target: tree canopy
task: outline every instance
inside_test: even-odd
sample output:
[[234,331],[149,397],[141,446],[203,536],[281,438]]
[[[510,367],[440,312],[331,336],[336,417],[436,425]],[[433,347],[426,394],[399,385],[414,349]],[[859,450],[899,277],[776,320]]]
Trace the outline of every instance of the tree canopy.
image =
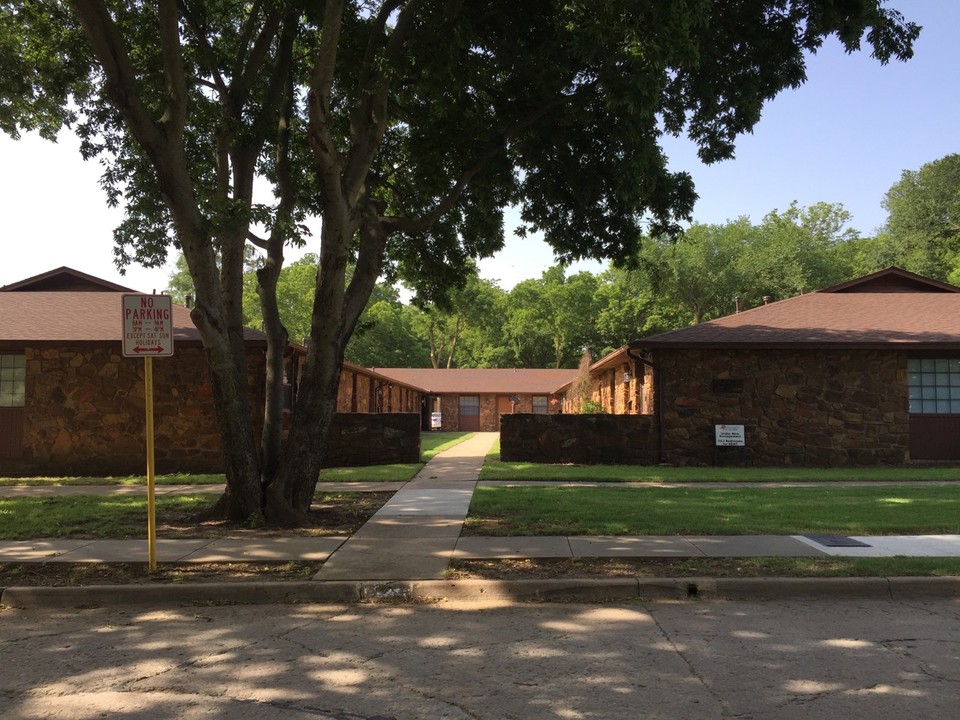
[[[155,4],[120,0],[0,2],[0,128],[13,135],[28,127],[50,136],[67,124],[82,138],[84,154],[104,162],[103,184],[110,202],[123,205],[126,218],[116,232],[117,262],[158,263],[172,245],[182,250],[197,294],[193,314],[210,368],[227,472],[223,510],[232,517],[268,516],[281,522],[301,522],[313,494],[336,394],[341,359],[379,275],[404,276],[427,303],[466,276],[468,258],[489,254],[502,244],[504,206],[519,205],[523,232],[542,231],[562,260],[602,256],[624,261],[635,255],[640,237],[672,234],[690,215],[696,195],[688,173],[670,171],[658,140],[662,133],[688,134],[707,163],[733,156],[735,138],[757,124],[765,101],[805,80],[806,55],[833,34],[852,52],[866,39],[879,61],[908,58],[920,29],[876,0],[758,0],[754,2],[614,0],[604,3],[539,0],[513,4],[431,0],[327,0],[321,3],[274,0],[159,0]],[[283,354],[290,334],[281,321],[277,285],[287,244],[310,242],[318,257],[310,321],[309,348],[294,410],[299,420],[282,435]],[[245,247],[251,242],[267,252],[256,281],[268,343],[266,401],[259,444],[248,402],[242,332]],[[319,238],[307,237],[305,220],[320,217]],[[268,183],[273,197],[260,197],[255,181]]]

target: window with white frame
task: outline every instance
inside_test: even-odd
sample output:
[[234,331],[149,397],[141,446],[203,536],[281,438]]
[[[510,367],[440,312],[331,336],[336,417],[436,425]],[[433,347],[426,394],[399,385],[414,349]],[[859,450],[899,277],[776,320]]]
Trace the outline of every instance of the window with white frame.
[[25,407],[25,377],[26,371],[25,354],[0,354],[0,407]]
[[908,359],[908,386],[909,412],[916,414],[960,414],[960,359],[924,358],[922,359]]

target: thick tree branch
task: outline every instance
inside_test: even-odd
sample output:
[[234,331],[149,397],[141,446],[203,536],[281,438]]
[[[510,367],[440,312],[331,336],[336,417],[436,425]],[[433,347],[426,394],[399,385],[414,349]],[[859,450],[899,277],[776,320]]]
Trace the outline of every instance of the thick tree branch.
[[349,206],[355,207],[365,186],[365,182],[388,127],[388,100],[395,76],[399,69],[407,37],[412,27],[414,12],[413,6],[409,5],[401,10],[395,27],[386,40],[382,61],[377,62],[374,49],[383,43],[388,17],[403,4],[402,0],[395,0],[385,4],[377,20],[368,45],[367,56],[357,95],[360,100],[351,113],[351,148],[345,165],[344,180],[344,193]]
[[180,0],[179,6],[181,14],[187,26],[192,32],[198,43],[199,54],[202,59],[204,65],[213,78],[213,82],[197,79],[200,83],[217,91],[222,97],[228,95],[228,88],[219,67],[219,63],[213,48],[210,44],[208,36],[209,31],[206,25],[200,21],[183,0]]
[[264,250],[268,250],[269,246],[269,241],[256,235],[256,234],[249,230],[248,229],[246,237],[247,241],[259,248]]
[[333,118],[331,112],[331,95],[343,14],[343,0],[329,0],[325,4],[321,39],[311,77],[311,86],[308,96],[308,108],[309,124],[308,139],[318,170],[325,206],[325,220],[328,216],[339,226],[346,222],[348,211],[343,199],[340,173],[341,165],[338,152],[333,139]]
[[124,117],[137,140],[146,148],[153,148],[155,153],[162,139],[153,118],[143,102],[137,82],[137,74],[124,41],[102,0],[71,0],[71,5],[80,22],[91,48],[101,64],[107,80],[105,90],[113,103]]
[[[241,73],[235,77],[231,85],[231,93],[238,98],[246,98],[249,94],[250,90],[268,59],[270,54],[270,50],[284,16],[281,12],[273,11],[267,14],[260,32],[257,37],[247,62],[243,64]],[[288,11],[287,17],[296,17],[295,11]]]
[[[292,71],[293,73],[293,49],[298,30],[299,16],[297,8],[289,9],[284,18],[270,80],[255,123],[256,127],[266,130],[276,118],[276,109],[280,108],[280,123],[284,140],[289,143],[289,134],[291,126],[294,97]],[[267,133],[257,134],[260,139],[260,150],[265,141]]]
[[158,6],[160,43],[167,88],[167,99],[165,111],[160,121],[166,133],[179,141],[183,137],[187,112],[187,83],[183,60],[179,27],[180,15],[176,0],[159,0]]
[[341,337],[341,356],[361,314],[366,306],[373,288],[382,268],[388,234],[379,219],[382,209],[371,203],[362,209],[360,232],[360,247],[353,276],[345,292],[343,306],[344,330]]

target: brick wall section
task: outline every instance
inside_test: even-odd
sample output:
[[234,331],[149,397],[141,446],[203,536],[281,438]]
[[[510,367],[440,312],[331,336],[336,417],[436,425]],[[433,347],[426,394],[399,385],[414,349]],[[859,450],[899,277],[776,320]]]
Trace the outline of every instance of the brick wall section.
[[[143,360],[121,357],[118,347],[76,346],[25,349],[27,401],[23,413],[23,454],[18,458],[0,459],[0,472],[13,475],[97,475],[144,474],[146,465],[143,369]],[[219,471],[223,463],[205,363],[201,348],[178,347],[173,357],[154,359],[155,458],[158,473]],[[250,365],[251,403],[263,404],[254,376],[262,376],[262,354],[253,353],[247,357]]]
[[[658,350],[656,359],[662,380],[665,461],[676,464],[715,464],[843,466],[854,465],[901,465],[907,460],[909,433],[905,353],[873,351],[718,351]],[[744,424],[746,448],[715,448],[714,424]],[[714,379],[743,381],[743,392],[715,392]]]
[[550,415],[514,414],[503,416],[501,427],[501,458],[505,461],[550,463],[605,464],[626,464],[647,465],[656,463],[656,440],[653,417],[644,415]]
[[[640,365],[641,376],[637,376],[636,362],[625,362],[616,366],[595,371],[591,375],[591,401],[601,406],[605,412],[612,414],[651,414],[653,406],[653,383],[652,374],[644,365]],[[574,386],[569,386],[563,398],[563,408],[565,413],[573,414],[579,412],[580,398],[576,397]],[[623,381],[624,373],[631,374],[627,383]]]
[[[500,428],[500,419],[498,411],[498,400],[499,394],[479,394],[480,402],[480,432],[497,432]],[[459,395],[455,394],[441,394],[442,430],[451,432],[460,430],[459,421]],[[514,413],[532,413],[533,407],[533,394],[524,394],[512,393],[518,400],[514,406]],[[560,404],[549,403],[550,395],[543,395],[549,399],[547,404],[548,414],[554,414],[560,412]],[[472,393],[462,393],[467,396]]]
[[442,394],[440,398],[441,424],[441,430],[447,432],[456,432],[459,428],[459,396],[452,394]]
[[346,413],[351,412],[420,413],[421,394],[414,390],[347,368],[342,371],[338,391],[337,411]]
[[323,463],[324,467],[361,466],[394,463],[414,463],[420,460],[420,413],[379,413],[375,414],[355,413],[337,413],[334,417],[329,435],[328,449]]

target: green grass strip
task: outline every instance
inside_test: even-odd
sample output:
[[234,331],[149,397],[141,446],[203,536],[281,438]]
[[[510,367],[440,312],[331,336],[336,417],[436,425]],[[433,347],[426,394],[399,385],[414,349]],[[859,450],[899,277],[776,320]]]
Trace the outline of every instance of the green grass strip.
[[588,482],[694,483],[699,482],[830,482],[853,481],[863,482],[880,481],[895,482],[960,481],[960,467],[936,467],[822,468],[802,467],[790,468],[780,467],[754,468],[732,467],[673,467],[618,465],[558,465],[499,461],[499,447],[488,455],[480,476],[480,480],[522,480]]
[[[0,540],[16,540],[40,538],[68,538],[72,537],[121,539],[128,538],[145,538],[147,531],[147,497],[115,496],[102,497],[88,496],[71,496],[48,498],[0,498]],[[160,497],[156,500],[158,513],[168,509],[195,512],[211,507],[217,498],[208,494]]]
[[[146,475],[134,475],[136,476],[46,477],[0,478],[0,486],[78,486],[111,485],[147,485]],[[175,473],[155,476],[155,484],[160,485],[196,485],[219,484],[225,483],[225,477],[222,473],[218,474],[195,474]]]
[[486,535],[644,535],[841,534],[846,535],[960,533],[960,487],[902,486],[894,488],[856,487],[765,488],[707,489],[703,488],[543,487],[481,487],[474,493],[467,525]]
[[423,460],[428,461],[441,451],[448,449],[465,441],[476,434],[472,432],[425,432],[421,434],[421,456]]
[[321,470],[319,477],[321,482],[405,482],[411,480],[423,466],[422,462],[408,464],[393,464],[359,467],[328,468]]

